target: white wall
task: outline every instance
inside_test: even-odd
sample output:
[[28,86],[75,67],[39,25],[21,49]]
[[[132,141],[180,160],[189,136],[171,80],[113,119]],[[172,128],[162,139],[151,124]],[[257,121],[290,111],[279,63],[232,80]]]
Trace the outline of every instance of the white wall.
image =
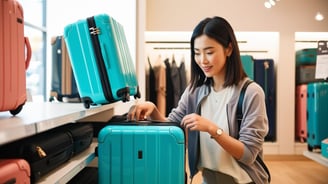
[[[208,16],[212,16],[216,15],[225,17],[232,25],[236,31],[290,31],[294,32],[299,31],[328,31],[328,0],[279,0],[274,8],[268,9],[263,6],[265,0],[205,0],[201,1],[195,0],[164,0],[147,0],[147,31],[191,31],[196,24],[202,19]],[[321,22],[314,21],[314,17],[317,11],[319,11],[327,17]]]

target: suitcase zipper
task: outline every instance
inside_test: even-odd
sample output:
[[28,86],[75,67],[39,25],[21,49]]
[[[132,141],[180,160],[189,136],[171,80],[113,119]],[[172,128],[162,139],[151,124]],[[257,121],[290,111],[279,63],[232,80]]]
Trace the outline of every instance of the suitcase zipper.
[[43,149],[39,146],[35,146],[37,147],[35,148],[37,153],[39,154],[37,155],[41,158],[43,158],[47,156],[47,155]]
[[100,32],[99,28],[96,27],[96,23],[95,22],[94,17],[89,17],[88,19],[87,17],[88,28],[89,26],[90,35],[94,50],[96,56],[96,60],[99,72],[100,72],[100,76],[101,82],[103,89],[104,95],[107,101],[111,102],[112,100],[113,102],[113,96],[111,91],[110,82],[107,73],[106,68],[103,57],[102,56],[101,49],[99,41],[98,34],[100,34]]

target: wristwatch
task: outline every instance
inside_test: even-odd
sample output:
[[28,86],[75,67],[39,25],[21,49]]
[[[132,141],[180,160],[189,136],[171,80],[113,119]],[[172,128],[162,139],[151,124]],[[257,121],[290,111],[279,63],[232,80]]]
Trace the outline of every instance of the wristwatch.
[[221,136],[223,133],[223,129],[219,128],[216,130],[216,131],[215,135],[211,136],[211,138],[215,138]]

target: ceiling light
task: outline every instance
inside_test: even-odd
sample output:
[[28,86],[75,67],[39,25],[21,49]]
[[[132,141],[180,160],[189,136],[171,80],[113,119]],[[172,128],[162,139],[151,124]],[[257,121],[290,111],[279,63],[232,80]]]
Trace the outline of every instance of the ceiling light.
[[320,21],[321,21],[325,18],[324,17],[320,12],[317,12],[315,16],[315,20]]
[[266,1],[264,4],[265,7],[267,8],[271,8],[272,7],[271,3]]
[[278,0],[265,0],[264,5],[266,8],[270,8],[276,5],[277,1],[280,1]]

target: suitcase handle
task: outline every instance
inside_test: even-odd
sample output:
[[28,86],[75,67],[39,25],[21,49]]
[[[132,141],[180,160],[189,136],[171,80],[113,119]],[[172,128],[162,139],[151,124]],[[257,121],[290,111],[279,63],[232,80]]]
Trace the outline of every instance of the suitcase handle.
[[25,47],[26,45],[27,53],[25,63],[25,69],[27,70],[29,66],[31,58],[32,52],[30,43],[28,37],[24,37]]

